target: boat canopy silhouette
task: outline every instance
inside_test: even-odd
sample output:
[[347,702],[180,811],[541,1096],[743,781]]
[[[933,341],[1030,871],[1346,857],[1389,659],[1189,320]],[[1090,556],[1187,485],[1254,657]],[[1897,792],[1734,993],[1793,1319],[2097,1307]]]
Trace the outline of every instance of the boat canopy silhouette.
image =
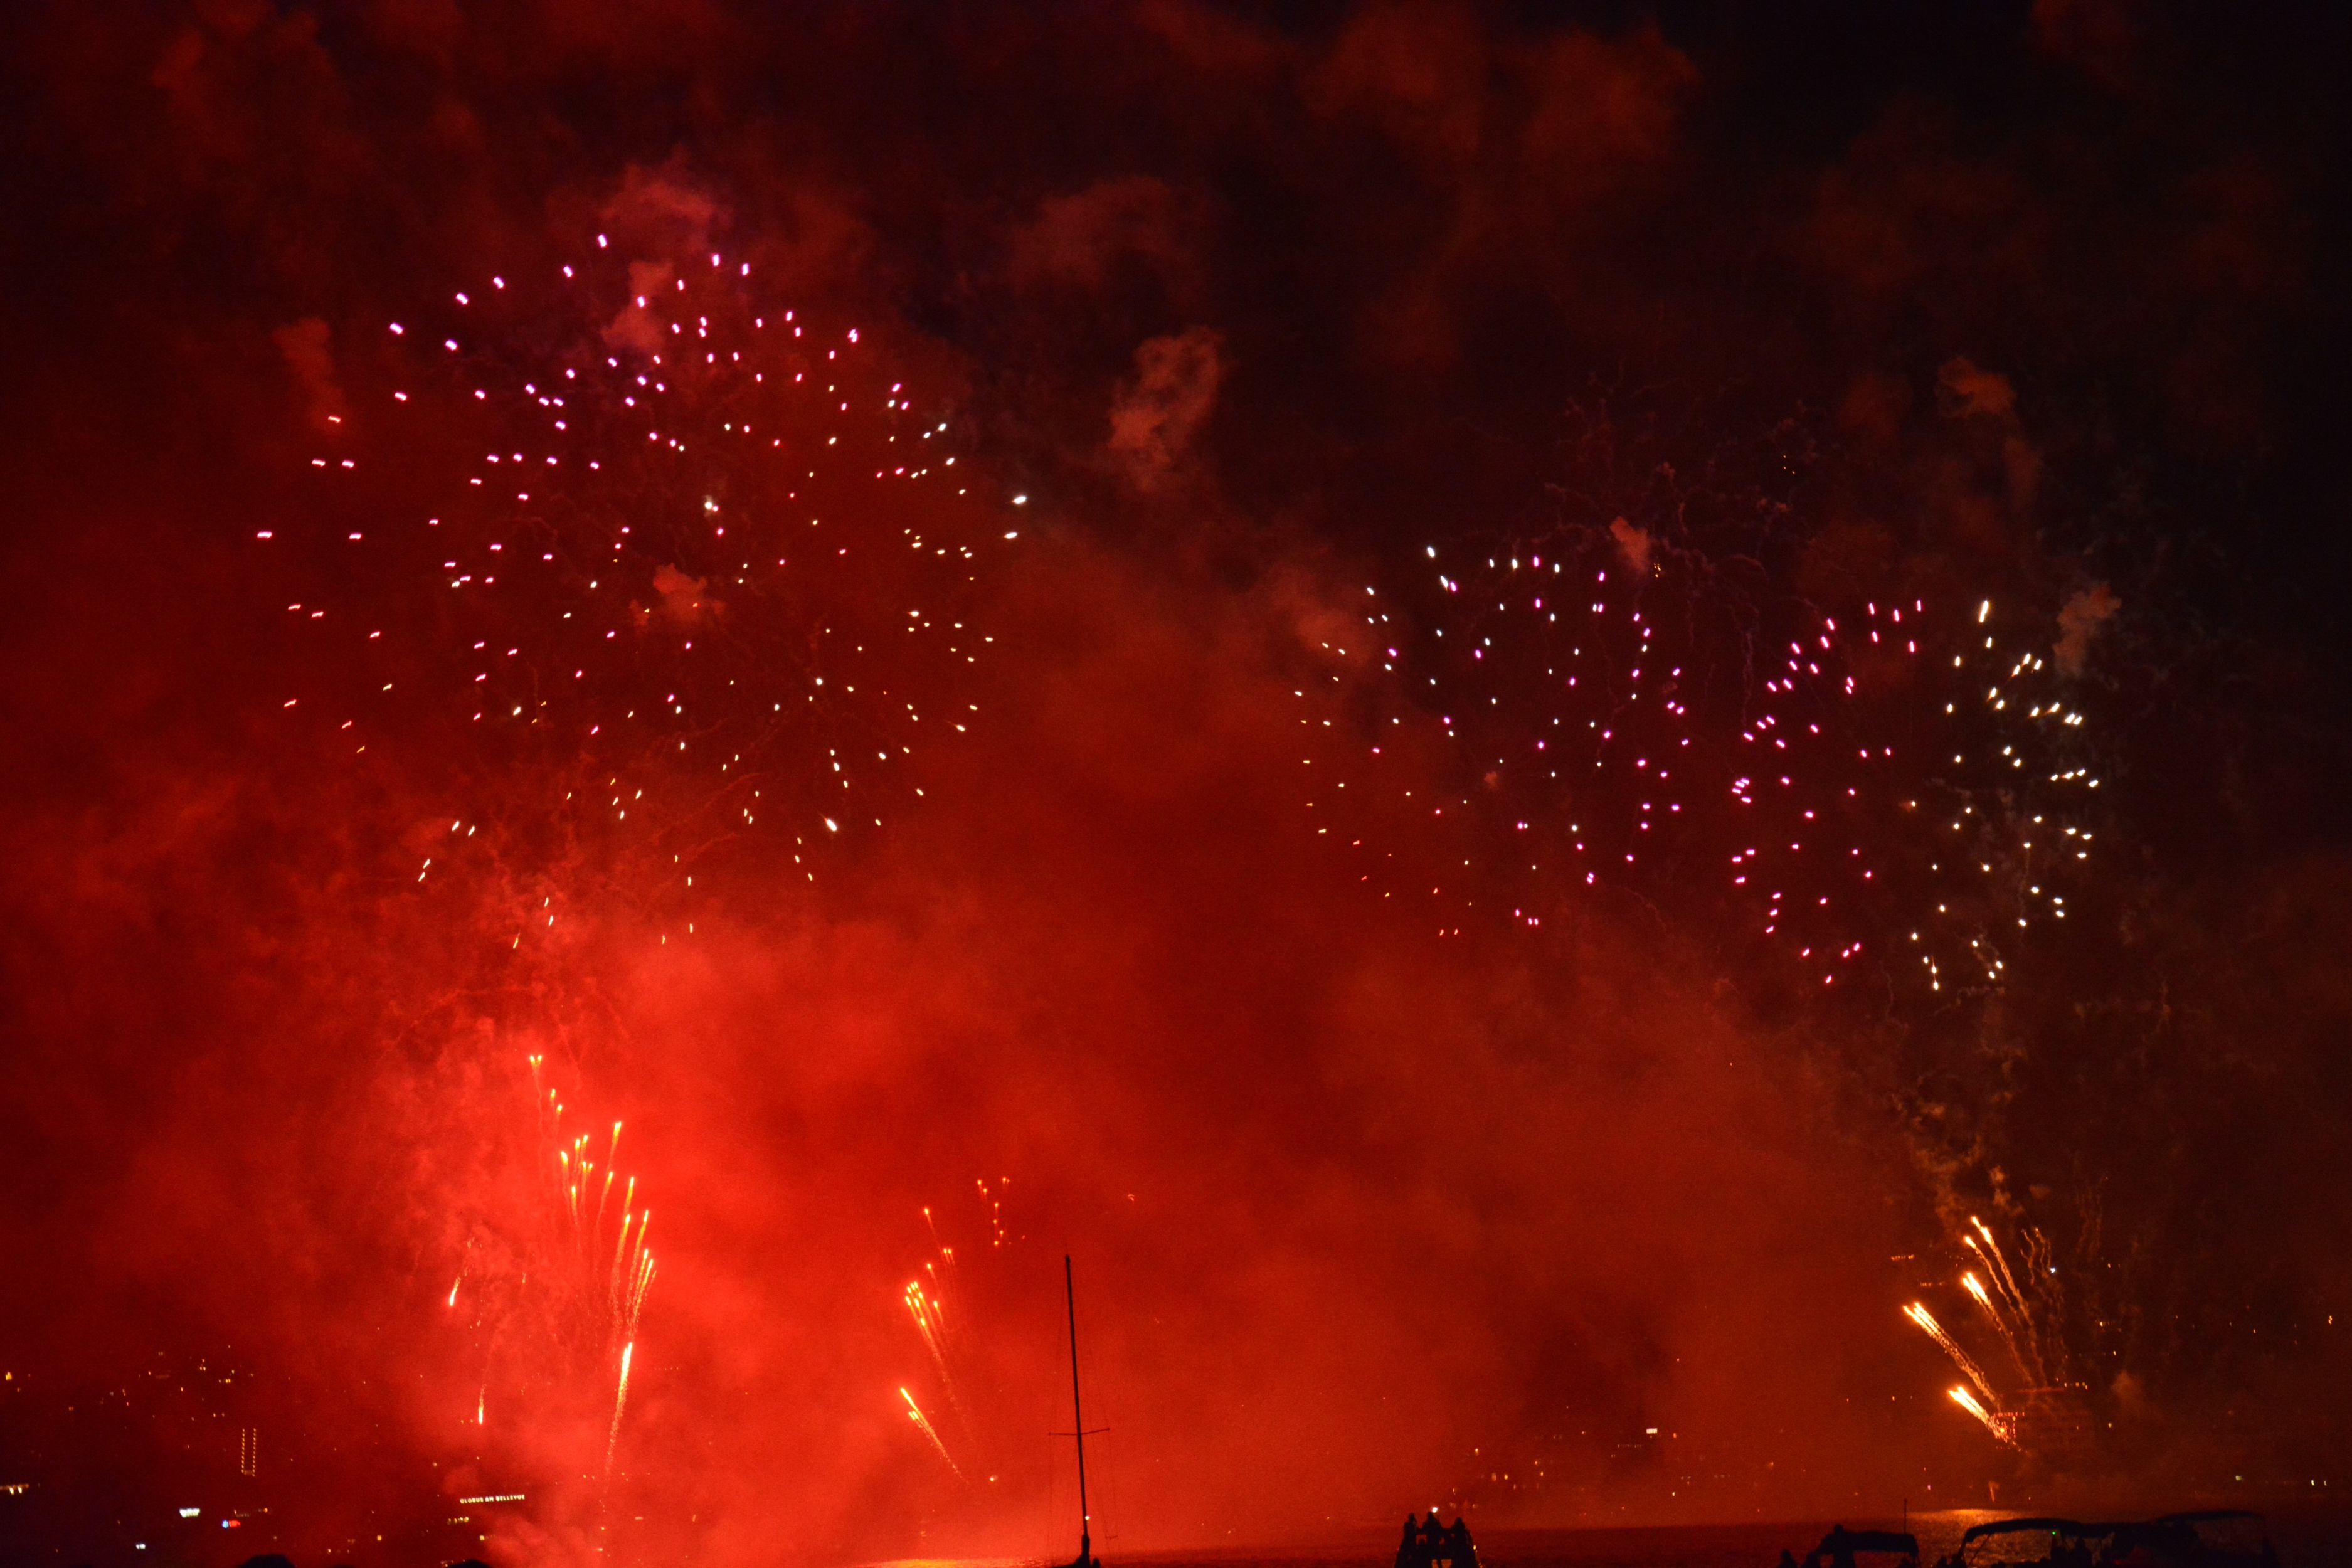
[[2263,1516],[2245,1510],[2212,1510],[2168,1514],[2140,1521],[2088,1522],[2053,1517],[2033,1517],[1988,1521],[1965,1531],[1958,1550],[1938,1568],[1994,1568],[1998,1565],[2094,1568],[2094,1564],[2122,1563],[2157,1568],[2274,1568],[2279,1560],[2268,1541]]
[[1842,1525],[1832,1529],[1803,1561],[1804,1568],[1853,1568],[1862,1555],[1892,1555],[1916,1565],[1919,1558],[1916,1538],[1908,1532],[1879,1531],[1846,1531]]

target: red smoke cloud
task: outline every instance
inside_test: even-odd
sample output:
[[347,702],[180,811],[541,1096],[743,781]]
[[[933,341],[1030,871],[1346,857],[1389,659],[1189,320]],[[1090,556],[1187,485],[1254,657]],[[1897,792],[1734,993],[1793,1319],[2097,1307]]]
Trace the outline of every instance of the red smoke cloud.
[[[226,1345],[263,1369],[304,1551],[515,1474],[541,1492],[488,1548],[508,1563],[583,1557],[600,1508],[607,1374],[467,1293],[549,1245],[530,1054],[585,1121],[624,1120],[658,1258],[612,1481],[650,1554],[1067,1550],[1055,1258],[1075,1254],[1114,1548],[1326,1532],[1459,1496],[1493,1519],[1754,1517],[1977,1481],[1997,1460],[1939,1402],[1940,1363],[1894,1314],[1954,1203],[2050,1226],[2107,1329],[2100,1386],[2136,1456],[2333,1452],[2340,1355],[2276,1352],[2342,1281],[2338,1029],[2330,664],[2307,597],[2336,545],[2276,527],[2315,472],[2297,336],[2333,320],[2306,197],[2331,180],[2246,99],[2097,5],[2039,5],[2008,69],[2067,71],[2063,106],[1991,135],[1967,94],[1808,79],[1701,26],[1538,30],[1461,6],[1375,6],[1291,29],[1182,4],[961,18],[838,7],[776,20],[719,5],[382,6],[316,16],[257,4],[47,18],[19,54],[43,74],[16,270],[26,377],[8,393],[25,529],[10,544],[5,998],[21,1111],[0,1155],[35,1290],[0,1310],[10,1356],[58,1381]],[[709,244],[873,334],[954,413],[1027,544],[990,592],[969,732],[918,754],[921,801],[810,876],[774,841],[705,834],[690,897],[651,849],[550,830],[569,758],[483,748],[417,701],[360,753],[285,690],[351,675],[284,607],[421,603],[357,569],[253,547],[320,521],[289,479],[377,366],[360,332],[491,270],[533,268],[600,227],[646,265]],[[1421,545],[1612,526],[1622,561],[1707,558],[1823,602],[1895,590],[2019,603],[2114,735],[2116,829],[2142,847],[1994,1005],[1931,1018],[1789,1010],[1739,990],[1706,920],[1568,889],[1537,931],[1446,922],[1383,891],[1441,883],[1478,907],[1469,833],[1395,795],[1365,808],[1391,862],[1370,886],[1307,805],[1321,716],[1371,699],[1365,658],[1304,721],[1299,693],[1368,584],[1422,583]],[[900,1303],[933,1249],[924,1207],[961,1259],[959,1412]],[[729,584],[675,561],[636,587],[652,631],[729,631]],[[1423,804],[1464,782],[1428,725],[1393,744],[1395,787]],[[479,829],[467,859],[415,879],[454,816]],[[2277,1415],[2252,1436],[2215,1415],[2250,1388]],[[904,1385],[940,1426],[961,1480],[905,1418]],[[608,346],[649,353],[658,324],[619,313]]]

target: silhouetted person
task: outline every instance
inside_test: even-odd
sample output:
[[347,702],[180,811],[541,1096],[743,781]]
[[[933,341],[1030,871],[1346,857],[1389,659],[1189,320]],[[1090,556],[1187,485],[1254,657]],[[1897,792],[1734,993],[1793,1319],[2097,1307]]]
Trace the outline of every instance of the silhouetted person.
[[1781,1552],[1778,1568],[1799,1568],[1798,1563],[1790,1550],[1784,1547]]
[[286,1555],[272,1552],[254,1555],[246,1560],[239,1568],[294,1568],[291,1562]]
[[1828,1550],[1830,1568],[1856,1568],[1855,1552],[1849,1534],[1842,1523],[1835,1526],[1822,1545]]
[[1448,1555],[1448,1542],[1446,1532],[1436,1510],[1433,1506],[1421,1528],[1424,1561],[1433,1564],[1444,1561]]
[[1401,1542],[1395,1559],[1396,1568],[1427,1568],[1429,1558],[1419,1531],[1416,1517],[1408,1512],[1404,1520]]
[[1454,1568],[1476,1568],[1477,1561],[1471,1533],[1458,1514],[1448,1530],[1448,1553]]

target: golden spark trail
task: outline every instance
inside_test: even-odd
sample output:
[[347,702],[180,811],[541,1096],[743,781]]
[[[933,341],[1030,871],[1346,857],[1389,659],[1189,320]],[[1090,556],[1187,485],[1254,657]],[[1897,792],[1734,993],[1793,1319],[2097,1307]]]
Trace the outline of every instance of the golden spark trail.
[[2045,1235],[2031,1226],[2020,1234],[2027,1276],[2035,1282],[2038,1310],[2029,1315],[2028,1323],[2045,1385],[2065,1382],[2071,1374],[2063,1311],[2063,1295],[2056,1282],[2058,1271],[2052,1260],[2052,1249]]
[[912,1281],[906,1288],[903,1298],[917,1328],[935,1363],[943,1387],[969,1436],[971,1415],[961,1399],[957,1381],[948,1360],[944,1340],[944,1324],[940,1313],[940,1302],[935,1299],[927,1299],[919,1284]]
[[[548,1238],[553,1243],[568,1223],[573,1264],[551,1269],[550,1308],[559,1318],[549,1325],[576,1355],[595,1359],[574,1369],[593,1378],[604,1370],[615,1374],[613,1414],[608,1428],[604,1485],[609,1486],[632,1376],[634,1349],[654,1268],[645,1244],[650,1214],[635,1207],[637,1178],[619,1170],[616,1152],[625,1123],[616,1120],[607,1129],[602,1181],[590,1150],[596,1135],[585,1131],[566,1134],[562,1119],[566,1106],[543,1077],[543,1058],[530,1058],[541,1158],[551,1152],[560,1216]],[[614,1186],[621,1188],[610,1256],[605,1253],[604,1215],[614,1209]],[[486,1424],[487,1390],[477,1400],[477,1424]]]
[[[1962,1284],[1993,1323],[2020,1373],[2031,1384],[2038,1381],[2016,1336],[2005,1308],[1971,1271],[1963,1273]],[[1973,1246],[1973,1238],[1964,1237]]]
[[621,1353],[614,1409],[608,1437],[608,1448],[604,1472],[604,1485],[609,1489],[613,1464],[628,1388],[634,1343],[624,1344]]
[[1981,1247],[1972,1238],[1965,1238],[1990,1262],[1996,1282],[2005,1294],[2012,1309],[2023,1319],[2029,1310],[2022,1293],[2003,1256],[1992,1233],[1978,1216],[1970,1215],[1970,1223],[1983,1241]]
[[948,1376],[945,1355],[930,1312],[923,1291],[919,1283],[910,1283],[905,1288],[904,1300],[912,1319],[944,1378]]
[[940,1239],[931,1208],[927,1205],[920,1210],[937,1254],[936,1259],[927,1260],[924,1267],[938,1290],[930,1301],[930,1315],[937,1330],[943,1338],[947,1331],[944,1309],[945,1300],[957,1276],[955,1249]]
[[936,1429],[916,1405],[908,1392],[902,1386],[899,1391],[907,1405],[911,1420],[924,1433],[942,1459],[960,1479],[963,1479],[963,1473],[950,1454]]
[[608,1310],[617,1313],[621,1296],[625,1264],[628,1259],[630,1226],[634,1216],[625,1207],[609,1276],[607,1292]]
[[641,1253],[627,1306],[625,1331],[634,1338],[642,1311],[645,1300],[655,1274],[655,1261],[651,1255]]
[[1969,1221],[1983,1238],[1980,1246],[1977,1237],[1964,1235],[1962,1238],[1987,1263],[2000,1307],[1994,1314],[2001,1323],[2012,1354],[2027,1382],[2040,1386],[2050,1380],[2032,1312],[1990,1230],[1974,1215]]
[[1989,1379],[1977,1363],[1942,1329],[1923,1303],[1915,1302],[1903,1309],[1904,1314],[1933,1338],[1978,1388],[1987,1402],[1997,1405],[1999,1398]]
[[617,1155],[617,1143],[623,1123],[615,1120],[613,1128],[604,1185],[600,1194],[594,1221],[594,1228],[600,1233],[603,1215],[614,1177],[614,1166]]
[[2010,1441],[1991,1415],[1965,1387],[1957,1385],[1948,1391],[1948,1397],[1974,1416],[1999,1439],[2005,1442]]
[[2053,1382],[2034,1313],[1990,1228],[1973,1215],[1969,1221],[1984,1240],[1979,1255],[1988,1256],[2015,1314],[2017,1324],[2031,1354],[2032,1380],[2039,1385]]

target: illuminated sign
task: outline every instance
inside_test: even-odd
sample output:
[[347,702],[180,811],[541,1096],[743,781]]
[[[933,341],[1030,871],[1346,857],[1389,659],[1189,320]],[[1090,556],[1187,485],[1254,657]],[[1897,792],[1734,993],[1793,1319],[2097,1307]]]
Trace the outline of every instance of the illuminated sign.
[[201,1513],[201,1508],[182,1508],[177,1510],[180,1517],[184,1519],[198,1517]]
[[526,1494],[504,1494],[461,1498],[461,1504],[469,1505],[525,1500]]

